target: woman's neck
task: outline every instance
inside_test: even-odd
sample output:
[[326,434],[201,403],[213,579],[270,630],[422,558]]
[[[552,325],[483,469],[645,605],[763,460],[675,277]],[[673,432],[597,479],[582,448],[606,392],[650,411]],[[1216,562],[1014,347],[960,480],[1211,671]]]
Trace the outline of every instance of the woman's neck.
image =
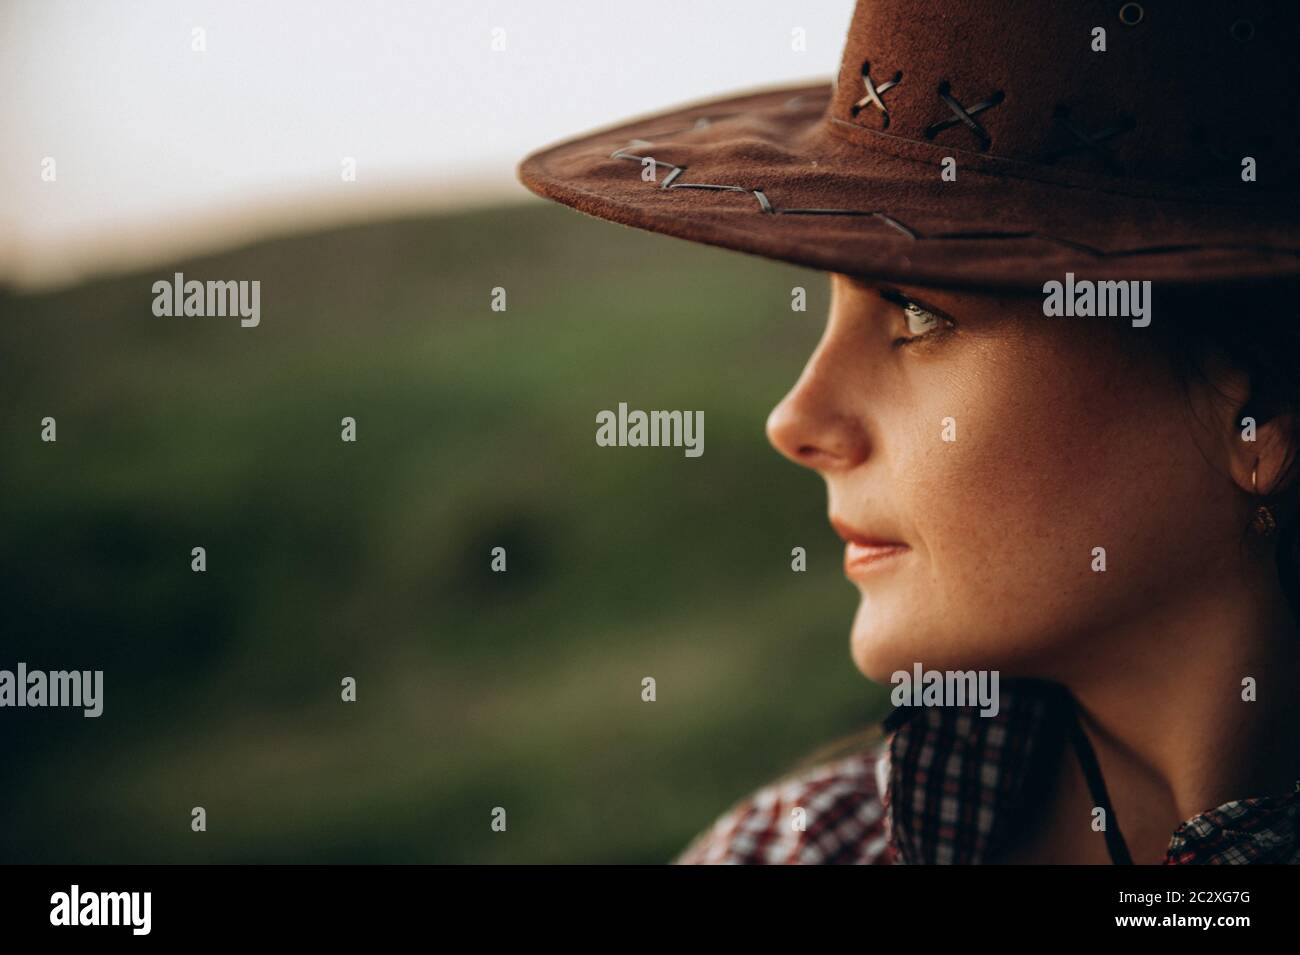
[[1246,575],[1187,595],[1175,606],[1159,608],[1099,641],[1085,664],[1061,679],[1078,700],[1080,720],[1095,752],[1118,823],[1136,862],[1159,861],[1174,829],[1183,821],[1236,798],[1289,794],[1300,775],[1300,643],[1294,619],[1274,574]]

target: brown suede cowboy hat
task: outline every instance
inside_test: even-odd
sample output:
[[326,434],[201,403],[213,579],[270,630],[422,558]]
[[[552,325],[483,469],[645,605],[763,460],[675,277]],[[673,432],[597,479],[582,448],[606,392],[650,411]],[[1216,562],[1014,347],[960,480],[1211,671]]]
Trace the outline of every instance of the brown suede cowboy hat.
[[1296,2],[1038,0],[858,0],[835,82],[766,89],[688,104],[581,135],[533,153],[520,162],[517,175],[529,189],[594,217],[806,266],[883,280],[954,287],[1035,288],[1068,272],[1095,280],[1143,279],[1176,284],[1300,275],[1300,231],[1297,227],[1297,9]]

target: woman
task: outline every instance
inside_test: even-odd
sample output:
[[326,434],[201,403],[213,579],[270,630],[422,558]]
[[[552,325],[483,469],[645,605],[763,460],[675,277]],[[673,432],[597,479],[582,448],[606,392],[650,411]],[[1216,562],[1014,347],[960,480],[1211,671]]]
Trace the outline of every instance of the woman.
[[[776,450],[826,479],[829,519],[846,544],[845,573],[861,594],[850,637],[854,662],[869,680],[896,684],[896,711],[849,755],[819,760],[739,801],[679,855],[675,862],[890,863],[1089,862],[1181,863],[1300,862],[1300,580],[1295,563],[1300,341],[1291,318],[1300,271],[1295,188],[1286,181],[1297,138],[1283,92],[1294,87],[1295,14],[1288,6],[1225,19],[1217,4],[1068,4],[1046,16],[1031,0],[972,1],[942,12],[907,0],[858,0],[835,85],[771,91],[690,106],[562,143],[526,158],[519,176],[534,191],[605,219],[827,270],[833,297],[825,333],[796,385],[771,414],[767,433]],[[978,685],[995,693],[977,704],[953,692]],[[934,694],[905,690],[912,674]],[[1225,79],[1206,85],[1206,63]]]

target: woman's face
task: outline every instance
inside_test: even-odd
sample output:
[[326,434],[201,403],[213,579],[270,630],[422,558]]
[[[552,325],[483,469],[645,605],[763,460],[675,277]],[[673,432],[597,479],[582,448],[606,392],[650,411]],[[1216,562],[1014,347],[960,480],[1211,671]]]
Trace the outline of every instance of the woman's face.
[[[768,436],[780,453],[821,473],[827,484],[829,516],[846,543],[846,573],[861,594],[851,638],[853,659],[865,675],[880,682],[918,662],[927,669],[1000,669],[1004,675],[1058,678],[1125,646],[1161,609],[1179,605],[1191,589],[1216,580],[1240,549],[1243,498],[1208,453],[1204,417],[1191,417],[1186,394],[1142,329],[1121,318],[1044,318],[1041,297],[1020,298],[871,285],[833,274],[831,311],[824,335],[795,386],[769,416]],[[1209,427],[1231,428],[1231,408]]]

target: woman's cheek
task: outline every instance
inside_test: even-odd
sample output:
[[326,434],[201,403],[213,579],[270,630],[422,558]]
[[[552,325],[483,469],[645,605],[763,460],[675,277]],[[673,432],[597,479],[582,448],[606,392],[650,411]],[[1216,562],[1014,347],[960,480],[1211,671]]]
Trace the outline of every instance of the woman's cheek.
[[[955,390],[942,402],[928,402],[923,416],[933,420],[932,434],[921,431],[912,437],[918,452],[907,466],[906,504],[923,573],[913,599],[932,608],[924,612],[969,635],[1021,645],[1035,629],[1042,640],[1057,614],[1072,613],[1071,604],[1087,599],[1088,525],[1094,522],[1095,508],[1084,504],[1091,480],[1069,445],[1074,441],[1089,443],[1082,431],[1092,427],[1074,414],[1077,395],[1051,385],[1044,376],[1000,374],[1007,366],[993,362],[978,388]],[[1042,582],[1048,578],[1066,584],[1049,592]],[[952,419],[947,435],[941,434],[944,416]],[[955,406],[956,414],[940,415],[944,406]]]

